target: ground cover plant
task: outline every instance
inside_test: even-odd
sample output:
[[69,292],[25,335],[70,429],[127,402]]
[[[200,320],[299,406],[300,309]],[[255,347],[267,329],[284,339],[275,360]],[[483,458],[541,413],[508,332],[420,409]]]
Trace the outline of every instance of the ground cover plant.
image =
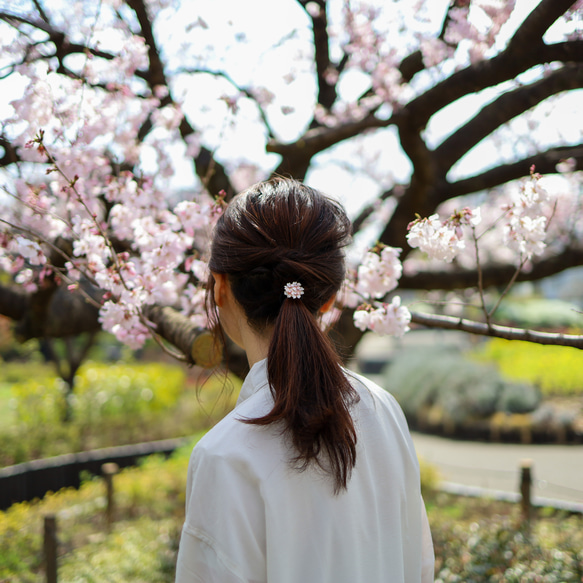
[[[42,563],[42,519],[49,513],[57,516],[59,542],[59,582],[142,582],[163,583],[173,581],[175,560],[184,513],[184,497],[187,465],[191,449],[199,435],[167,460],[159,456],[151,456],[138,468],[127,468],[114,477],[116,497],[116,521],[110,532],[105,521],[105,486],[99,477],[86,481],[79,490],[66,489],[34,502],[16,504],[0,515],[0,581],[38,582],[43,580]],[[489,500],[460,498],[439,492],[435,469],[422,462],[422,483],[436,550],[436,580],[444,583],[471,582],[475,583],[533,581],[579,583],[583,574],[583,517],[556,513],[548,509],[539,510],[530,530],[524,528],[516,505]]]
[[436,558],[436,583],[579,583],[583,576],[583,517],[545,509],[539,510],[530,524],[523,520],[517,505],[484,499],[460,499],[441,493],[436,497],[428,511],[433,535]]

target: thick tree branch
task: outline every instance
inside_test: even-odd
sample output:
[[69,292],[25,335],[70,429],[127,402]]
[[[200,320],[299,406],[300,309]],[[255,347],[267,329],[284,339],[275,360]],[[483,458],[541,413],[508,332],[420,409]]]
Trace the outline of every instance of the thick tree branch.
[[342,141],[356,136],[367,130],[385,127],[394,123],[393,119],[389,120],[379,120],[373,115],[369,115],[362,119],[349,122],[333,127],[321,127],[308,130],[304,135],[295,142],[291,143],[283,143],[273,140],[268,142],[266,146],[266,151],[279,154],[283,156],[292,156],[304,151],[312,156]]
[[[312,21],[312,27],[314,42],[314,52],[316,68],[318,92],[318,103],[329,110],[335,102],[337,97],[336,84],[328,82],[328,75],[333,66],[330,59],[329,46],[328,26],[325,0],[298,0]],[[317,14],[313,11],[307,9],[307,4],[316,5],[319,9]]]
[[156,333],[175,346],[186,356],[189,363],[196,364],[205,368],[212,368],[220,363],[222,356],[222,352],[214,337],[209,331],[195,327],[190,319],[170,307],[149,306],[144,311],[144,315],[156,325]]
[[448,199],[496,187],[506,183],[529,175],[530,167],[534,165],[538,173],[545,174],[555,173],[557,164],[563,160],[571,158],[577,162],[577,169],[583,169],[583,144],[573,146],[557,147],[510,164],[504,164],[490,169],[480,174],[451,183],[447,183],[440,192],[436,193],[436,199],[442,202]]
[[3,151],[3,155],[0,159],[0,167],[8,166],[21,160],[18,154],[18,148],[13,146],[9,140],[4,137],[5,136],[0,135],[0,147]]
[[136,15],[140,26],[141,35],[148,47],[149,65],[147,82],[151,88],[158,86],[168,86],[167,80],[164,72],[164,68],[154,35],[152,24],[145,3],[141,0],[126,0],[126,2]]
[[303,178],[311,162],[312,157],[318,153],[342,141],[356,136],[367,130],[386,126],[393,122],[381,121],[371,114],[360,120],[343,124],[333,128],[321,127],[308,130],[304,136],[292,144],[285,144],[274,141],[267,142],[266,151],[282,155],[282,160],[275,173],[281,175],[288,175],[299,179]]
[[543,44],[527,45],[526,50],[519,53],[509,48],[495,57],[490,59],[478,62],[460,71],[454,73],[412,101],[405,107],[407,115],[411,116],[421,129],[425,127],[428,121],[435,113],[464,96],[469,94],[476,93],[488,87],[492,87],[514,78],[521,73],[535,66],[555,61],[570,62],[583,62],[583,41],[577,40],[548,45]]
[[478,335],[502,338],[510,340],[519,340],[546,345],[555,345],[566,346],[583,349],[583,335],[574,335],[543,332],[510,327],[493,324],[487,324],[465,319],[439,315],[432,315],[413,312],[411,322],[425,326],[445,329],[458,330]]
[[542,42],[542,38],[545,33],[573,4],[573,0],[542,0],[529,14],[521,25],[517,30],[510,41],[507,48],[511,52],[520,53],[527,52],[532,45]]
[[[164,67],[155,39],[152,23],[146,6],[143,0],[126,0],[127,4],[135,13],[140,25],[141,34],[148,46],[149,66],[146,80],[153,93],[157,87],[167,87],[168,95],[161,100],[160,107],[173,103],[170,88],[165,74]],[[215,160],[211,151],[203,147],[194,162],[196,172],[203,184],[211,194],[217,194],[223,189],[229,197],[235,193],[225,168]],[[184,116],[178,129],[183,139],[194,133],[195,130]],[[149,132],[152,127],[151,119],[149,118],[140,129],[137,140],[142,140]]]
[[[33,338],[47,339],[56,338],[67,338],[84,333],[94,334],[102,329],[98,320],[98,307],[86,301],[85,295],[79,292],[72,292],[63,286],[30,293],[0,285],[0,314],[16,321],[15,334],[22,341]],[[155,324],[157,334],[178,348],[186,357],[188,362],[208,368],[214,367],[220,362],[222,354],[212,335],[208,331],[194,327],[190,319],[169,307],[150,306],[144,310],[145,316]],[[101,298],[103,291],[86,285],[83,293],[88,293],[98,302]]]
[[86,293],[99,303],[102,295],[101,291],[90,286],[85,286],[83,292],[71,292],[65,286],[52,288],[42,289],[28,296],[28,304],[29,308],[22,318],[17,319],[15,331],[18,338],[23,341],[33,338],[60,338],[77,335],[86,332],[98,332],[101,328],[98,318],[98,309],[94,304],[86,301]]
[[481,140],[492,134],[494,130],[548,98],[561,92],[583,87],[583,67],[572,63],[550,73],[541,79],[529,85],[504,93],[488,105],[484,106],[478,114],[450,136],[434,151],[435,162],[439,168],[440,173],[444,176],[450,168]]
[[[478,274],[476,270],[464,270],[452,268],[435,271],[426,271],[411,275],[404,274],[399,281],[400,289],[419,290],[428,290],[432,289],[445,290],[463,289],[477,286],[478,280]],[[516,281],[536,281],[554,275],[572,267],[583,265],[583,248],[568,248],[560,253],[537,261],[530,270],[519,273]],[[490,265],[482,268],[483,288],[505,286],[517,269],[514,265]]]
[[522,62],[514,61],[504,53],[488,61],[482,61],[454,74],[408,104],[399,112],[387,119],[379,119],[372,114],[362,119],[332,127],[321,127],[308,130],[304,136],[291,143],[283,143],[273,140],[268,142],[265,150],[287,157],[299,156],[302,151],[304,156],[312,156],[342,141],[356,136],[367,130],[389,127],[394,124],[409,124],[420,130],[424,128],[429,118],[445,106],[469,93],[473,93],[513,78],[519,73],[536,65],[554,61],[573,62],[583,62],[583,41],[578,40],[538,47],[523,58]]
[[25,315],[29,306],[29,294],[20,289],[16,289],[0,285],[0,314],[14,320],[21,320]]

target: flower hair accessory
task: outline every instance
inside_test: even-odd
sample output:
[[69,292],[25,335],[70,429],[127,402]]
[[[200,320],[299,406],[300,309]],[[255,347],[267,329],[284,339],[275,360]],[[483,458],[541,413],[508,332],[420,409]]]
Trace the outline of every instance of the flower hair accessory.
[[300,299],[304,292],[304,288],[302,286],[299,282],[293,282],[287,283],[284,287],[284,293],[287,298],[294,299]]

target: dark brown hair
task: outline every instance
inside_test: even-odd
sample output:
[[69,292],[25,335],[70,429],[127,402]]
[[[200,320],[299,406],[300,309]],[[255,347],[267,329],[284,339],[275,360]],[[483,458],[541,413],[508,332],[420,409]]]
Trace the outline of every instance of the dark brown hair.
[[[236,301],[241,305],[251,326],[260,332],[273,327],[267,362],[268,379],[274,400],[273,409],[264,417],[243,420],[256,425],[282,424],[282,430],[290,439],[294,449],[293,465],[301,472],[314,462],[333,476],[335,493],[345,488],[356,459],[356,433],[349,409],[359,398],[343,372],[339,358],[326,334],[320,329],[320,309],[339,289],[345,276],[343,247],[350,241],[351,224],[341,205],[317,191],[294,180],[279,178],[257,184],[235,197],[217,223],[212,243],[209,267],[212,272],[226,274]],[[284,294],[284,285],[298,281],[305,290],[301,299],[288,299]],[[216,321],[213,293],[207,293],[208,314]],[[212,275],[207,290],[212,292]]]

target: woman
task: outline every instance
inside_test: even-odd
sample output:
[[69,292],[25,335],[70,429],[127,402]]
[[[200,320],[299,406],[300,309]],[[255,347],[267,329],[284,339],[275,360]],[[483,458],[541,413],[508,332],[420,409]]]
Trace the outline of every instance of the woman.
[[195,446],[189,466],[185,520],[177,562],[177,582],[232,583],[335,583],[420,582],[433,581],[433,547],[420,490],[418,462],[402,411],[390,395],[366,379],[343,369],[318,320],[331,306],[345,276],[343,249],[350,237],[350,223],[340,205],[314,190],[293,180],[278,179],[256,185],[234,198],[217,224],[212,244],[207,300],[226,334],[246,352],[250,368],[235,408]]

